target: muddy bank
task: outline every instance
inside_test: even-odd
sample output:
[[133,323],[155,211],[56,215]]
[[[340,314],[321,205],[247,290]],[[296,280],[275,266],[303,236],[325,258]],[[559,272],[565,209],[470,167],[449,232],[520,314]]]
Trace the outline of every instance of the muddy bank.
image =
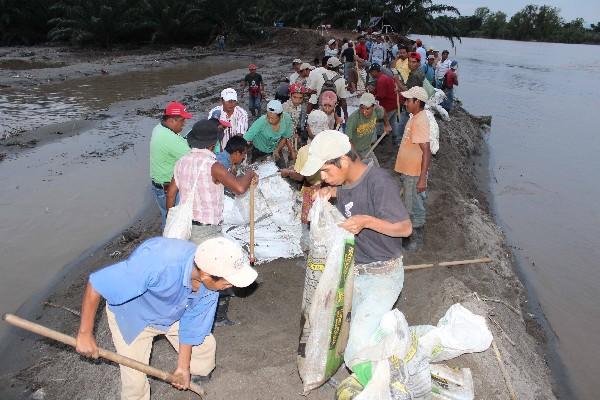
[[[460,108],[451,113],[452,122],[440,122],[440,151],[434,159],[431,172],[425,247],[420,253],[406,256],[405,264],[490,256],[496,261],[491,265],[415,271],[406,274],[403,292],[397,305],[406,315],[410,325],[435,324],[451,304],[459,301],[477,313],[491,317],[490,325],[519,399],[553,399],[550,378],[539,346],[542,337],[529,327],[537,326],[523,311],[525,291],[513,271],[512,258],[502,233],[491,218],[481,174],[487,170],[487,161],[480,156],[485,144],[480,122]],[[304,273],[301,260],[279,260],[258,267],[260,284],[254,293],[242,293],[231,301],[231,317],[241,322],[240,326],[216,329],[218,366],[213,379],[206,387],[209,399],[282,399],[301,398],[301,383],[296,371],[295,356],[299,327],[299,314]],[[63,346],[20,332],[15,332],[15,340],[9,342],[10,350],[3,352],[2,374],[0,378],[0,399],[117,399],[119,394],[119,369],[113,364],[86,360]],[[125,257],[144,239],[159,234],[156,209],[149,207],[146,217],[84,260],[60,281],[45,301],[78,310],[88,273]],[[477,399],[507,399],[508,393],[492,349],[483,353],[468,355],[452,360],[449,365],[472,368]],[[76,334],[78,317],[65,309],[39,305],[31,317],[40,323],[69,334]],[[193,111],[204,111],[215,102],[218,91],[211,89],[210,81],[200,89],[178,91]],[[272,92],[277,78],[289,70],[289,57],[271,53],[263,62],[270,64],[261,72]],[[155,344],[151,363],[159,368],[172,369],[176,361],[176,354],[164,339]],[[153,396],[157,399],[194,399],[191,394],[178,392],[162,382],[152,381]],[[100,345],[113,350],[105,317],[100,311],[95,331]],[[389,141],[384,141],[376,151],[382,166],[392,168],[396,154]],[[154,105],[144,103],[135,109],[140,116],[156,117],[160,112],[160,101]],[[334,390],[327,385],[310,394],[307,399],[332,399]],[[240,78],[226,74],[218,78],[219,88]],[[342,379],[347,373],[343,368],[337,375]],[[304,52],[303,57],[312,59],[312,53]]]

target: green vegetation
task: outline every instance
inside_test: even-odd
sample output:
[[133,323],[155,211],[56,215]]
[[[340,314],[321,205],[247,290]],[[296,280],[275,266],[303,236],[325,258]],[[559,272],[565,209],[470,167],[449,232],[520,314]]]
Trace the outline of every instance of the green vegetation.
[[[440,22],[453,23],[457,28],[459,36],[469,36],[531,41],[542,41],[572,43],[600,43],[600,23],[591,25],[590,29],[584,27],[584,21],[581,17],[567,23],[561,16],[558,8],[545,5],[540,6],[534,5],[528,5],[508,19],[507,15],[500,11],[493,12],[488,7],[479,7],[472,16],[461,16],[457,17],[441,16],[435,19]],[[438,32],[434,29],[421,32],[431,34],[444,35],[444,32]]]
[[452,39],[468,36],[525,40],[553,41],[573,43],[586,42],[600,43],[600,22],[585,29],[582,18],[565,23],[556,7],[528,5],[510,18],[501,11],[492,12],[488,7],[478,8],[473,16],[461,16],[455,7],[426,0],[233,0],[221,2],[205,0],[0,0],[0,44],[32,44],[50,41],[66,42],[77,45],[94,45],[108,48],[116,44],[177,43],[210,44],[220,32],[224,32],[230,41],[254,41],[262,35],[261,26],[272,26],[275,21],[281,21],[287,26],[313,28],[321,24],[329,24],[337,28],[354,28],[358,18],[365,23],[373,16],[382,16],[400,35],[414,32],[434,34]]

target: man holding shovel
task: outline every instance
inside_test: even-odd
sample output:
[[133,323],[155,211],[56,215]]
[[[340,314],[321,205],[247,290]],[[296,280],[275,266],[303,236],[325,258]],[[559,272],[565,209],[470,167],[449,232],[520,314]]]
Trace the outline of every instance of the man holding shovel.
[[394,80],[382,72],[382,67],[378,64],[372,64],[369,69],[369,73],[372,78],[376,80],[375,86],[373,93],[380,106],[382,106],[386,113],[386,117],[387,122],[391,127],[393,146],[399,146],[402,136],[399,117],[399,108],[398,106],[399,100]]
[[[82,302],[80,326],[76,341],[76,350],[85,356],[97,358],[99,352],[93,331],[96,312],[102,298],[106,300],[106,312],[113,342],[118,353],[148,365],[154,337],[163,333],[179,354],[173,385],[180,389],[188,389],[191,382],[205,381],[215,366],[216,343],[211,331],[217,303],[218,291],[236,286],[244,288],[256,280],[257,273],[250,265],[242,249],[236,242],[222,237],[210,239],[198,246],[188,241],[158,237],[147,240],[138,247],[128,259],[92,273],[87,284]],[[150,386],[145,374],[121,365],[121,400],[150,400]]]

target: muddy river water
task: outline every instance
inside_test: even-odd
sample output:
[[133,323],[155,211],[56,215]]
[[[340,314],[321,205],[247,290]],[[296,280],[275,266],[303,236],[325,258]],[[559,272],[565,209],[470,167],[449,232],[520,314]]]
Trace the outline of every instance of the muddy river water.
[[[0,164],[0,238],[0,313],[14,312],[21,307],[27,307],[50,282],[59,279],[66,266],[88,250],[96,248],[132,223],[141,211],[154,201],[149,188],[148,167],[148,144],[151,131],[157,122],[156,118],[136,114],[136,110],[157,110],[170,100],[179,99],[182,92],[176,85],[197,81],[246,66],[249,60],[241,57],[226,60],[209,57],[192,63],[119,75],[105,75],[18,90],[4,89],[0,92],[0,134],[15,126],[24,129],[38,129],[40,133],[54,135],[56,139],[15,155],[9,154]],[[96,112],[96,118],[85,120],[84,116]],[[6,332],[6,324],[0,324],[0,335]],[[204,112],[196,113],[193,120],[206,116]]]
[[600,130],[598,126],[600,107],[600,46],[531,43],[467,38],[457,45],[456,55],[447,41],[439,38],[427,38],[426,43],[439,49],[450,48],[452,57],[459,61],[459,82],[458,97],[463,100],[465,108],[475,114],[492,115],[492,126],[489,138],[491,183],[495,212],[514,249],[520,265],[520,273],[537,299],[552,331],[549,338],[558,356],[552,363],[555,370],[569,378],[574,393],[564,398],[599,399],[597,380],[598,362],[600,354],[600,211],[597,204],[600,193],[599,174]]

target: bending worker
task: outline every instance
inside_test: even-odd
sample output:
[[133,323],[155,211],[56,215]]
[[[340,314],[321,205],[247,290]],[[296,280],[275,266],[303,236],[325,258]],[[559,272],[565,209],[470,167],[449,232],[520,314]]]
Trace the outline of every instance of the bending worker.
[[[257,273],[250,265],[241,247],[234,241],[221,237],[211,239],[198,246],[188,241],[156,237],[143,242],[128,259],[92,273],[86,287],[82,304],[80,326],[76,341],[76,351],[88,357],[97,358],[99,353],[93,331],[97,308],[102,298],[106,299],[106,312],[109,326],[117,353],[148,365],[154,337],[163,334],[179,354],[174,373],[176,380],[172,385],[180,389],[188,389],[191,382],[206,381],[215,367],[216,342],[211,332],[219,291],[233,286],[246,287],[256,280]],[[150,385],[144,373],[120,365],[121,377],[121,400],[150,400]]]

